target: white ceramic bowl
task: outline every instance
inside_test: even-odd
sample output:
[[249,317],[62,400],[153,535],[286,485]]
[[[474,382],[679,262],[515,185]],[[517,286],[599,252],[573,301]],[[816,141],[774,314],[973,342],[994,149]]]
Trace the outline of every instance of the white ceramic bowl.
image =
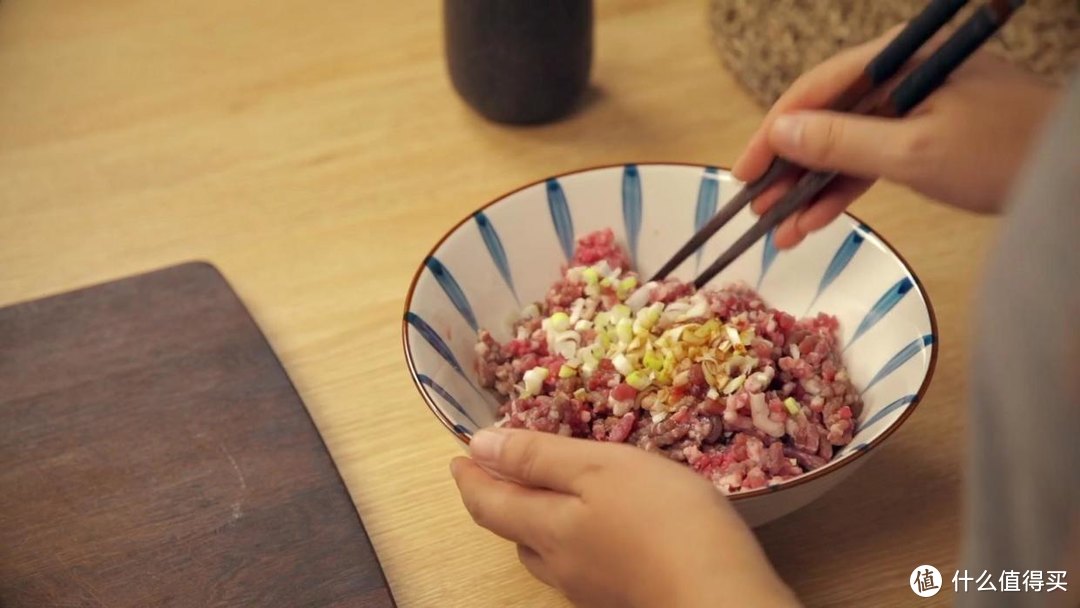
[[[416,272],[406,298],[403,339],[406,361],[419,392],[438,420],[464,444],[475,430],[496,421],[497,398],[477,386],[473,365],[476,329],[487,328],[498,340],[508,340],[510,324],[525,303],[541,300],[571,253],[576,236],[610,226],[631,253],[636,269],[648,277],[676,250],[741,186],[724,169],[680,164],[638,164],[587,169],[532,183],[490,202],[457,224],[437,243]],[[732,495],[732,501],[750,525],[758,525],[788,513],[816,499],[847,476],[911,414],[928,385],[937,355],[937,330],[929,299],[911,269],[888,244],[855,218],[845,215],[792,250],[778,253],[766,237],[714,280],[713,285],[740,280],[755,286],[769,304],[798,316],[823,310],[838,317],[845,361],[856,387],[863,392],[864,405],[855,439],[822,468],[773,486]],[[755,220],[751,212],[745,210],[673,274],[689,280]]]

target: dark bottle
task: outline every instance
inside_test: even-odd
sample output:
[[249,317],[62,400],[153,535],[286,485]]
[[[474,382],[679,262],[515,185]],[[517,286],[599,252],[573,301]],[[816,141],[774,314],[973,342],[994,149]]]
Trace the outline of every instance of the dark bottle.
[[563,116],[573,109],[587,86],[592,58],[593,0],[444,0],[444,21],[446,52],[450,76],[454,87],[470,106],[489,119],[500,122],[521,124],[546,122]]

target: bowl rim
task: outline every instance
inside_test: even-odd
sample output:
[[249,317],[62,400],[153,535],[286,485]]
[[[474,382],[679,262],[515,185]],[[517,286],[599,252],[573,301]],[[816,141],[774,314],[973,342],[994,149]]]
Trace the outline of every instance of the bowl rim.
[[[887,239],[856,216],[845,210],[844,214],[871,232],[898,259],[917,287],[926,306],[930,322],[930,332],[933,338],[929,365],[913,401],[896,420],[862,448],[852,451],[838,461],[831,461],[824,466],[780,483],[752,490],[725,495],[730,501],[737,502],[779,493],[824,477],[854,463],[895,433],[914,412],[922,401],[934,376],[940,345],[940,338],[936,316],[930,296],[918,275],[907,260]],[[510,190],[490,200],[466,215],[447,230],[428,251],[414,273],[405,298],[401,324],[401,339],[407,367],[413,384],[428,407],[445,428],[466,445],[470,444],[470,437],[456,429],[454,424],[442,412],[420,382],[411,351],[407,317],[411,307],[415,289],[425,268],[424,261],[433,256],[447,239],[478,213],[519,192],[545,183],[549,180],[585,173],[633,165],[640,166],[672,166],[704,169],[713,168],[730,173],[730,167],[679,161],[644,161],[640,162],[608,163],[580,168],[551,175]]]

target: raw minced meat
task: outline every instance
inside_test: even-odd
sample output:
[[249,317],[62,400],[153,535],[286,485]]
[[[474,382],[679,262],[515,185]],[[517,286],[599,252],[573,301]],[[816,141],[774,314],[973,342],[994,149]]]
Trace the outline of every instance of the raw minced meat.
[[862,403],[842,363],[835,317],[823,314],[801,320],[769,306],[751,288],[738,284],[700,291],[675,279],[641,284],[609,228],[580,238],[573,259],[542,302],[528,306],[513,327],[513,339],[501,344],[486,330],[480,331],[475,364],[481,384],[504,399],[499,424],[603,441],[626,442],[687,464],[727,493],[764,487],[824,465],[838,448],[851,442]]

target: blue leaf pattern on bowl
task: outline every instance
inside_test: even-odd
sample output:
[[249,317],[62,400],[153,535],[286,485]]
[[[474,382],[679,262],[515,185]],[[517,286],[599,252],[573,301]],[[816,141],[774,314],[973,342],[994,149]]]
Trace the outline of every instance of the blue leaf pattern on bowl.
[[631,259],[634,268],[638,267],[637,251],[642,219],[641,183],[638,168],[633,163],[624,167],[622,183],[622,209],[625,227]]
[[475,333],[479,329],[477,321],[467,298],[460,286],[446,267],[434,256],[427,258],[426,265],[455,307]]
[[762,266],[757,284],[757,288],[759,291],[764,278],[766,274],[778,255],[778,251],[775,245],[775,234],[776,228],[773,228],[766,234],[762,256]]
[[406,314],[406,322],[415,329],[449,365],[471,384],[471,380],[467,376],[462,367],[447,344],[431,326],[423,319],[411,311]]
[[848,265],[858,251],[865,240],[864,234],[857,229],[850,233],[837,250],[825,271],[815,295],[807,309],[807,315],[822,294],[828,287],[843,271]]
[[[695,234],[702,229],[715,213],[717,209],[719,188],[717,167],[707,167],[701,179],[695,210],[694,229]],[[699,272],[704,245],[696,251],[695,273]]]
[[910,277],[905,277],[901,279],[881,296],[862,320],[845,349],[850,347],[853,343],[872,327],[894,307],[898,304],[914,285]]
[[546,185],[549,210],[559,240],[565,256],[568,261],[572,259],[574,251],[574,231],[572,219],[566,197],[557,179],[548,179]]
[[[460,403],[445,389],[428,376],[423,374],[418,374],[417,379],[423,384],[430,388],[458,411],[476,428],[480,426],[466,411]],[[469,432],[463,427],[456,425],[466,432]]]
[[476,224],[487,249],[500,274],[520,307],[520,302],[513,281],[506,252],[496,230],[491,222],[483,212],[477,212],[474,216]]
[[931,334],[927,334],[908,344],[887,361],[883,367],[879,370],[862,391],[864,393],[869,390],[878,382],[886,377],[918,353],[934,343],[934,336]]
[[865,430],[894,411],[904,407],[912,403],[916,400],[916,395],[909,394],[897,399],[874,414],[859,426],[860,431]]

